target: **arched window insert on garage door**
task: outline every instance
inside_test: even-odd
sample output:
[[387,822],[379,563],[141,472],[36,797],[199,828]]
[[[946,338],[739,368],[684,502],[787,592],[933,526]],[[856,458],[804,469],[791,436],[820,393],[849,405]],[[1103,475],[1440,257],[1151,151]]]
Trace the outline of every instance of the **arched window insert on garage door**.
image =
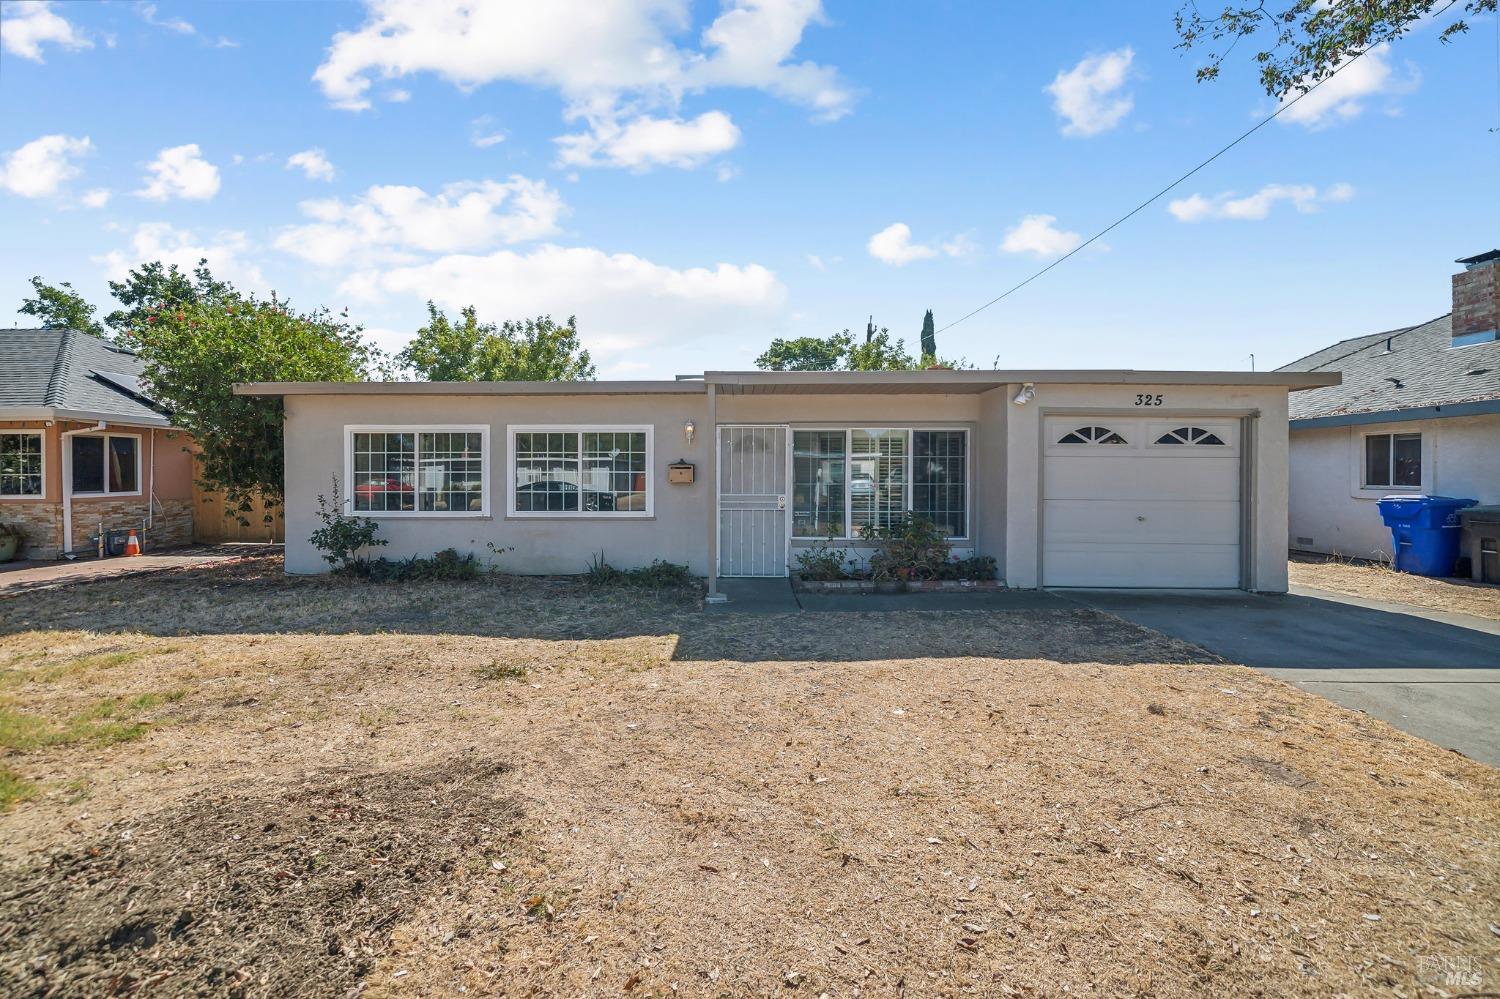
[[1058,444],[1087,444],[1124,445],[1128,443],[1121,435],[1105,427],[1095,426],[1085,426],[1069,432],[1059,439]]
[[1198,427],[1182,427],[1167,433],[1158,438],[1155,443],[1159,445],[1193,445],[1226,446],[1224,441],[1214,433]]

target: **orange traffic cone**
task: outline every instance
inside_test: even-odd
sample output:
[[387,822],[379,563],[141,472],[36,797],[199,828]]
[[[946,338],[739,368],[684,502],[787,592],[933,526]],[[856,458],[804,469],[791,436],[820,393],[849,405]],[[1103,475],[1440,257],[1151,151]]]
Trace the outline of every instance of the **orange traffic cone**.
[[135,529],[130,529],[126,543],[124,553],[125,556],[138,556],[142,554],[140,543]]

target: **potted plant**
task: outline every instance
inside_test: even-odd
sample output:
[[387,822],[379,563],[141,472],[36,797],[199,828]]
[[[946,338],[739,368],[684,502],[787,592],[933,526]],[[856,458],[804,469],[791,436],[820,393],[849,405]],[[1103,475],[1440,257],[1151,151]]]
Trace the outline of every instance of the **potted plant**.
[[0,563],[11,561],[17,555],[22,539],[22,534],[19,528],[0,523]]

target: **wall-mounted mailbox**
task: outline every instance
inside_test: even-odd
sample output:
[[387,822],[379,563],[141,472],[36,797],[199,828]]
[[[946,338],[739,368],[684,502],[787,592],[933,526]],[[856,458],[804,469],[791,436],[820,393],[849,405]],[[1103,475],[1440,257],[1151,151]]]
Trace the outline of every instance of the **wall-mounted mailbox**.
[[692,484],[695,480],[695,465],[689,462],[679,461],[668,464],[668,484]]

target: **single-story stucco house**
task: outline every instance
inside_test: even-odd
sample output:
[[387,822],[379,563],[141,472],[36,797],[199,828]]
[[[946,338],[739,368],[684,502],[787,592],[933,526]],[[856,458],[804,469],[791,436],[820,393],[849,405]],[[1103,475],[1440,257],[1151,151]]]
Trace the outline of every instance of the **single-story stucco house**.
[[1293,550],[1386,560],[1392,555],[1392,535],[1381,519],[1376,502],[1385,495],[1424,493],[1474,499],[1486,504],[1500,503],[1500,305],[1500,250],[1458,260],[1465,268],[1452,277],[1452,311],[1429,322],[1344,340],[1283,367],[1284,373],[1339,370],[1343,383],[1298,393],[1291,398],[1289,540]]
[[390,558],[451,548],[485,555],[487,543],[509,549],[500,564],[521,573],[577,573],[598,553],[621,569],[661,559],[687,565],[716,589],[717,577],[786,576],[798,550],[827,537],[856,538],[862,525],[881,525],[909,511],[941,524],[959,553],[991,554],[1011,587],[1064,586],[1199,587],[1286,591],[1287,416],[1289,392],[1338,384],[1333,372],[976,371],[944,369],[894,372],[712,372],[670,381],[455,383],[260,383],[237,386],[237,392],[285,399],[286,571],[311,574],[328,568],[307,538],[317,526],[318,497],[339,488],[346,511],[376,519]]
[[193,538],[193,470],[189,437],[173,427],[169,415],[149,397],[141,382],[144,366],[137,356],[84,332],[58,329],[0,329],[0,523],[20,528],[23,536],[21,552],[27,558],[52,558],[66,554],[93,554],[98,548],[91,540],[101,530],[144,529],[144,544],[152,549],[188,544]]

